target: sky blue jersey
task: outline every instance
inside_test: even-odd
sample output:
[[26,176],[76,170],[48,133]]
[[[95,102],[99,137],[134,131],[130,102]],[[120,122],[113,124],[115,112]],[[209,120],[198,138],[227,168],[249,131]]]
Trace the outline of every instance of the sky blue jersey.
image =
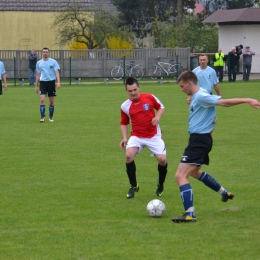
[[5,74],[6,73],[5,68],[3,62],[0,61],[0,80],[2,80],[2,74]]
[[219,81],[215,70],[208,66],[207,67],[206,69],[201,69],[200,66],[197,66],[193,71],[196,75],[198,79],[198,83],[199,87],[206,89],[209,93],[212,93],[212,90],[215,84],[217,84]]
[[221,96],[209,94],[205,89],[201,88],[200,88],[198,92],[197,92],[192,96],[192,100],[189,107],[190,111],[189,112],[189,118],[188,122],[189,126],[188,131],[189,134],[195,133],[200,134],[209,133],[215,128],[216,122],[216,109],[215,107],[217,102],[221,97]]
[[50,58],[46,61],[42,59],[37,62],[36,67],[36,71],[41,73],[40,80],[41,81],[51,81],[56,79],[56,70],[59,70],[60,68],[56,60]]

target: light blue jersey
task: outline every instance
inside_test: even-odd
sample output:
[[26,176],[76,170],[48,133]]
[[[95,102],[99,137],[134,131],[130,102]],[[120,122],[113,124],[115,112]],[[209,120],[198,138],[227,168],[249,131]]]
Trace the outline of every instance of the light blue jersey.
[[201,69],[200,65],[193,70],[193,71],[196,75],[198,79],[198,83],[199,87],[206,89],[209,93],[212,93],[212,90],[215,84],[217,84],[219,81],[215,70],[208,66],[207,67],[206,69]]
[[56,70],[59,70],[60,68],[56,60],[50,58],[46,61],[42,59],[37,62],[36,67],[36,71],[41,73],[40,80],[41,81],[52,81],[56,79]]
[[6,73],[5,68],[3,62],[0,61],[0,80],[2,80],[2,75]]
[[200,88],[198,92],[197,92],[193,95],[192,100],[189,107],[190,111],[188,123],[189,124],[188,133],[191,134],[195,133],[200,134],[210,133],[215,127],[216,121],[216,109],[215,107],[217,102],[221,97],[221,96],[209,94],[205,89],[201,88]]

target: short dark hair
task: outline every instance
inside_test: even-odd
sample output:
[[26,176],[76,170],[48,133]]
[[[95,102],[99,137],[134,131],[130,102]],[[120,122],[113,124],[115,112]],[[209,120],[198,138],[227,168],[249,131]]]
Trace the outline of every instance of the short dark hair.
[[137,84],[135,85],[139,86],[138,80],[136,78],[132,77],[128,77],[126,80],[125,85],[126,88],[128,84],[129,85],[132,85]]
[[179,75],[178,80],[178,84],[181,81],[187,82],[190,81],[194,83],[195,84],[197,84],[197,80],[198,82],[196,74],[191,71],[186,71],[184,72],[183,72]]
[[240,48],[243,49],[243,45],[240,45]]
[[41,50],[43,51],[44,50],[48,50],[49,52],[49,48],[45,47]]

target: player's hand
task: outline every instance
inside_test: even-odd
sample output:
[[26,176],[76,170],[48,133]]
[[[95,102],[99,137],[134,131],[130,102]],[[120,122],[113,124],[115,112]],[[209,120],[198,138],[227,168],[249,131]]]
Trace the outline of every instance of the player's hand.
[[8,87],[7,83],[5,83],[4,86],[5,91],[7,91]]
[[187,101],[186,99],[187,104],[190,104],[191,102],[191,96],[188,96]]
[[127,140],[123,139],[120,143],[120,148],[123,150],[127,149],[126,148]]
[[38,86],[36,86],[35,89],[36,94],[38,94],[39,90],[38,91]]
[[57,83],[57,87],[59,90],[61,86],[60,83]]
[[158,117],[154,117],[151,122],[153,126],[154,125],[158,125],[159,123],[159,118]]
[[249,99],[249,105],[257,109],[258,109],[259,105],[260,107],[260,102],[257,100],[253,99]]

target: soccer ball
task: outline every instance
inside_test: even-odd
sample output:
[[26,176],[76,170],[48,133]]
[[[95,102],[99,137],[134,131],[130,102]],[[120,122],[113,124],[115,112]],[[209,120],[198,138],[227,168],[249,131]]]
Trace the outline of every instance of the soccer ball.
[[162,201],[158,199],[153,199],[155,200],[151,200],[147,205],[147,209],[146,207],[148,215],[152,217],[159,217],[163,216],[164,213],[166,209],[165,205]]

